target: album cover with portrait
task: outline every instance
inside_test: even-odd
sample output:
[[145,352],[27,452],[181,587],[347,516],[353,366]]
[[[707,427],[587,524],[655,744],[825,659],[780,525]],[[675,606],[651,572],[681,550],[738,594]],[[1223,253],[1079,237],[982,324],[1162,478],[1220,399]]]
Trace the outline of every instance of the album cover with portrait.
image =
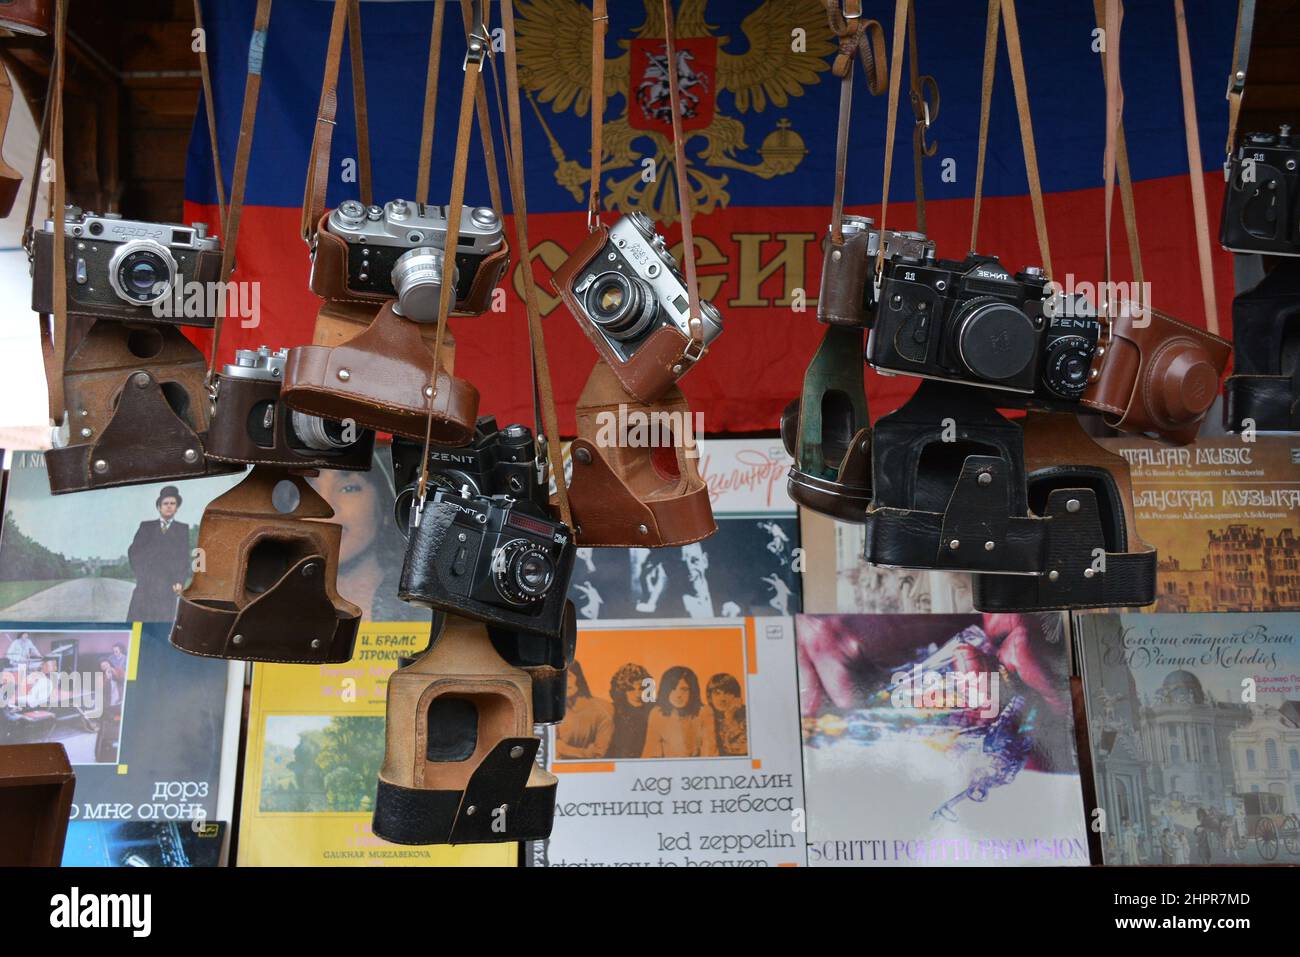
[[[0,745],[49,742],[63,745],[77,777],[64,863],[121,863],[124,858],[169,865],[217,863],[222,856],[226,823],[232,820],[244,663],[189,656],[170,646],[167,624],[68,624],[0,621]],[[202,851],[185,851],[192,839],[175,840],[164,824],[203,840]],[[137,827],[110,833],[105,826],[129,824]]]
[[527,859],[531,865],[756,866],[806,864],[802,775],[800,766],[792,618],[754,618],[580,623],[576,658],[569,671],[566,716],[546,736],[547,762],[560,781],[554,830],[549,840],[530,844]]
[[915,615],[801,615],[796,620],[809,862],[812,866],[1052,866],[1089,864],[1087,834],[1074,734],[1065,615],[919,614]]

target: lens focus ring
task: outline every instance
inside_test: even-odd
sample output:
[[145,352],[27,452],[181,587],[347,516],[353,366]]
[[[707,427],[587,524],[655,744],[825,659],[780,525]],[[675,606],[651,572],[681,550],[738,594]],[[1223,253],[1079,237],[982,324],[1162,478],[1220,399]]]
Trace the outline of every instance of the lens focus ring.
[[528,604],[543,599],[555,580],[555,566],[549,554],[537,545],[524,539],[513,539],[500,547],[493,559],[494,580],[497,591],[508,601],[514,604]]
[[110,286],[119,298],[132,305],[150,305],[165,298],[171,290],[177,278],[177,265],[168,248],[152,240],[136,240],[120,245],[110,259],[107,270]]
[[584,294],[587,314],[607,336],[622,341],[635,338],[646,331],[656,317],[656,304],[653,291],[644,280],[615,271],[609,271],[595,276]]

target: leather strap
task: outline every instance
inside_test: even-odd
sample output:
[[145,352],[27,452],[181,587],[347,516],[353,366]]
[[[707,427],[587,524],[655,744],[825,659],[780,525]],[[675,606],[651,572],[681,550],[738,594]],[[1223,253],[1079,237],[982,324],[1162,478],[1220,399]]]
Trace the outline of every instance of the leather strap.
[[671,0],[662,0],[667,58],[674,153],[674,167],[677,187],[679,212],[682,228],[683,253],[689,310],[688,324],[690,335],[698,350],[693,356],[689,349],[683,354],[683,364],[688,365],[699,359],[707,350],[704,341],[703,323],[700,317],[700,302],[692,221],[692,193],[686,168],[685,139],[681,124],[679,79],[676,64],[675,27]]
[[[65,416],[65,399],[63,370],[68,350],[68,318],[67,314],[65,206],[67,202],[64,157],[64,125],[63,104],[66,69],[67,0],[56,0],[55,19],[54,78],[48,103],[50,136],[54,179],[51,199],[53,226],[53,298],[54,308],[49,339],[41,336],[49,386],[50,417],[57,427]],[[39,179],[34,179],[32,186],[33,198],[37,191]],[[42,333],[46,330],[42,317]]]
[[[934,76],[920,74],[915,8],[914,3],[908,10],[908,32],[909,94],[915,120],[913,132],[913,160],[915,191],[916,227],[918,232],[927,233],[927,225],[923,173],[924,159],[936,155],[938,142],[926,143],[926,133],[939,114],[940,98],[939,88]],[[927,96],[931,91],[934,97]]]
[[440,70],[440,56],[445,16],[445,0],[435,0],[427,67],[421,142],[417,175],[416,202],[421,205],[427,204],[429,197],[429,181],[431,172],[433,139],[435,129],[437,96]]
[[1027,179],[1033,210],[1035,227],[1044,273],[1049,277],[1053,274],[1045,211],[1028,99],[1027,86],[1014,0],[989,0],[981,94],[981,110],[975,196],[972,220],[971,251],[976,252],[987,144],[988,124],[996,61],[996,51],[1000,20],[1005,22],[1007,47],[1019,122]]
[[605,44],[609,21],[606,0],[593,0],[591,66],[591,99],[589,107],[591,114],[591,170],[588,209],[588,230],[593,231],[599,227],[599,199],[603,152],[603,120],[605,100],[604,89],[605,57]]
[[250,43],[244,98],[229,202],[222,234],[222,257],[220,281],[223,292],[223,301],[214,318],[212,343],[207,374],[209,385],[214,382],[218,367],[220,340],[225,317],[224,291],[228,286],[235,267],[237,240],[241,222],[260,90],[272,0],[258,0]]
[[863,19],[859,3],[855,10],[841,9],[840,0],[825,0],[829,26],[838,38],[839,49],[832,66],[832,73],[840,79],[840,91],[835,164],[835,184],[832,208],[831,241],[836,245],[843,245],[843,204],[847,172],[847,149],[851,114],[853,69],[855,56],[861,63],[869,91],[875,96],[885,91],[888,81],[884,66],[886,59],[883,28],[878,21]]
[[[465,80],[463,84],[452,173],[452,181],[447,214],[446,234],[449,238],[459,236],[465,189],[471,129],[474,121],[476,97],[480,87],[482,66],[491,43],[483,0],[472,0],[474,20],[467,41],[467,51],[464,66]],[[436,333],[433,352],[434,362],[429,385],[431,399],[426,424],[421,470],[416,497],[416,522],[424,504],[429,475],[429,452],[433,436],[434,413],[441,368],[442,347],[452,302],[453,282],[441,283]],[[448,277],[455,275],[456,242],[448,241],[444,247],[443,276]]]
[[363,67],[359,37],[359,8],[354,12],[358,0],[335,0],[315,129],[305,184],[301,235],[310,244],[325,210],[333,134],[336,123],[338,74],[341,66],[343,38],[351,23],[357,37],[350,46],[352,71],[354,79],[354,112],[356,120],[358,147],[358,177],[361,201],[368,206],[371,202],[371,174],[369,169],[368,122],[365,101],[355,101],[357,90],[364,94]]
[[[1107,144],[1104,155],[1104,174],[1107,190],[1111,190],[1117,172],[1133,277],[1138,289],[1138,309],[1144,309],[1148,304],[1141,300],[1144,278],[1131,175],[1123,123],[1123,103],[1122,83],[1118,60],[1120,49],[1120,29],[1122,25],[1122,4],[1113,16],[1116,22],[1114,31],[1106,28],[1112,17],[1106,11],[1112,0],[1094,0],[1094,12],[1097,25],[1105,31],[1106,54],[1102,61],[1103,77],[1107,93]],[[1112,264],[1110,242],[1111,234],[1111,195],[1108,191],[1105,219],[1106,241],[1104,264],[1106,289],[1111,290]],[[1098,303],[1098,310],[1109,316],[1109,303]]]
[[1217,336],[1219,327],[1214,280],[1202,159],[1199,142],[1199,130],[1195,102],[1195,94],[1184,4],[1184,0],[1174,0],[1179,56],[1180,80],[1184,112],[1185,130],[1201,283],[1207,330]]
[[[490,199],[493,209],[499,212],[504,209],[495,152],[494,140],[486,92],[486,83],[480,84],[476,96],[476,109]],[[461,4],[465,33],[467,40],[474,26],[469,5]],[[486,46],[486,55],[495,77],[495,59],[491,41]],[[500,99],[498,90],[498,107],[500,107]]]
[[348,13],[348,27],[355,120],[357,135],[359,193],[361,202],[368,207],[373,201],[372,175],[368,123],[368,112],[364,70],[359,0],[349,0]]
[[[524,298],[528,322],[535,389],[539,400],[544,430],[543,436],[556,489],[556,498],[561,520],[572,530],[573,523],[564,471],[559,428],[547,351],[542,326],[528,235],[520,96],[513,8],[513,0],[503,0],[501,7],[505,40],[505,63],[508,98],[509,136],[504,145],[507,153],[509,181],[524,290]],[[604,0],[596,0],[603,16]],[[597,156],[599,144],[593,144],[593,156]],[[596,99],[590,108],[596,114]],[[593,190],[593,204],[597,198]]]
[[218,140],[217,124],[209,58],[207,52],[206,32],[200,0],[193,0],[195,24],[202,36],[199,52],[201,83],[213,162],[220,228],[220,233],[224,238],[226,230],[226,198]]
[[878,249],[873,279],[878,289],[883,274],[886,248],[887,210],[894,149],[902,61],[903,57],[902,48],[905,37],[909,5],[909,0],[896,0],[889,81],[886,136],[880,219],[878,226],[881,238]]
[[1255,0],[1240,0],[1234,40],[1234,57],[1226,96],[1229,105],[1227,139],[1224,152],[1231,157],[1235,144],[1237,127],[1246,83],[1254,24]]

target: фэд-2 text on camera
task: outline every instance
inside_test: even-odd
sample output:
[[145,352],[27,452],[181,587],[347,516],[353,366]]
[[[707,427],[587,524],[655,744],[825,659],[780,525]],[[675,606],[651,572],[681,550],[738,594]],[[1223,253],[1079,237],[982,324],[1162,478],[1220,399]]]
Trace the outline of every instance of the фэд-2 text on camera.
[[[207,235],[207,226],[201,222],[188,226],[127,220],[116,214],[96,215],[70,205],[65,211],[65,261],[68,315],[134,321],[212,327],[225,296],[208,294],[220,280],[222,250],[220,240]],[[33,311],[44,314],[53,313],[53,221],[46,220],[43,229],[32,235]],[[154,307],[182,296],[187,308]],[[193,283],[201,283],[204,294],[198,298],[187,293]],[[188,306],[195,302],[202,304],[197,310]]]
[[338,422],[293,410],[280,399],[287,349],[273,350],[264,346],[256,350],[237,350],[234,363],[226,364],[214,382],[212,416],[206,444],[208,456],[219,461],[250,464],[269,464],[311,468],[363,470],[370,468],[375,437],[373,432],[347,422]]
[[554,272],[552,283],[599,354],[614,371],[625,392],[645,404],[657,400],[690,369],[722,331],[722,316],[713,304],[703,299],[699,302],[702,343],[692,338],[687,282],[651,218],[636,211],[623,217],[611,228],[603,225],[591,232],[564,264]]

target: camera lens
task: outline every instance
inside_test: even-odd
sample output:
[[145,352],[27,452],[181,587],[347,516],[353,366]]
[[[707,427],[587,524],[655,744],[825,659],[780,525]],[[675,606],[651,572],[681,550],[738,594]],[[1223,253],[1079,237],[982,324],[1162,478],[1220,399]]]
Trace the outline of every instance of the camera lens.
[[124,244],[115,251],[108,265],[108,273],[111,286],[118,297],[133,305],[149,305],[162,299],[168,294],[176,278],[176,264],[167,248],[151,240],[141,240]]
[[496,585],[498,592],[508,601],[515,604],[528,604],[544,597],[555,580],[555,566],[549,554],[536,545],[524,539],[514,539],[502,546],[494,562]]
[[291,418],[292,428],[299,441],[308,448],[319,451],[334,451],[348,448],[356,442],[354,425],[352,439],[346,437],[347,430],[341,423],[293,410]]
[[[443,275],[443,264],[444,250],[436,247],[422,246],[410,250],[397,259],[391,274],[392,283],[398,299],[396,310],[397,314],[416,322],[435,322],[437,318]],[[454,269],[451,281],[454,287],[459,272]]]
[[634,338],[644,333],[654,320],[656,313],[654,294],[649,285],[638,277],[629,277],[619,272],[611,271],[598,275],[587,289],[585,300],[588,314],[609,337],[622,341]]
[[1084,336],[1071,336],[1056,338],[1048,345],[1043,375],[1044,386],[1055,395],[1070,400],[1081,398],[1087,386],[1095,344]]
[[963,304],[953,316],[958,354],[964,365],[977,378],[996,383],[1012,380],[1023,373],[1035,359],[1037,346],[1034,324],[1025,313],[1012,304],[990,297],[977,297]]

